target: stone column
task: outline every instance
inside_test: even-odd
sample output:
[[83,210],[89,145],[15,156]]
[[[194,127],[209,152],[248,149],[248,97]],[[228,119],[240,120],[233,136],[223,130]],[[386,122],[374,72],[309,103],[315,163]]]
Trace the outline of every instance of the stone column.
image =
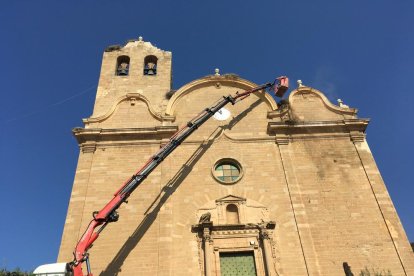
[[269,231],[261,227],[260,232],[260,238],[262,242],[263,246],[263,251],[266,267],[267,275],[270,276],[278,275],[275,271],[273,263],[272,250],[271,252],[270,236]]
[[210,276],[211,274],[211,257],[212,247],[211,245],[212,241],[210,229],[209,227],[204,227],[203,230],[203,234],[204,252],[204,256],[205,272],[205,276]]

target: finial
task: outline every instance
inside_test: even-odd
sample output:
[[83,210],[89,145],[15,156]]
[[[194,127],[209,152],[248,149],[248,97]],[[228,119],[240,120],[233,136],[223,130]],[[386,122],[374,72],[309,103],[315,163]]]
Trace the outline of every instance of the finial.
[[217,67],[215,70],[215,76],[220,76],[220,72],[219,74],[220,71]]
[[139,36],[138,41],[143,41],[143,37],[141,36]]
[[337,99],[337,100],[339,107],[344,108],[349,108],[349,106],[343,103],[344,102],[340,99]]
[[302,84],[302,80],[297,80],[298,88],[305,86]]

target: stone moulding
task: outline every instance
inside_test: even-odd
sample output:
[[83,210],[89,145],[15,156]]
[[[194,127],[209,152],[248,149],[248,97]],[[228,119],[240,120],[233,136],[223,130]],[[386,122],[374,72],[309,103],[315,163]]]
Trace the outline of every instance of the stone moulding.
[[163,115],[159,112],[156,112],[151,105],[149,101],[146,97],[139,93],[129,93],[119,98],[115,102],[106,114],[96,117],[94,117],[86,118],[82,120],[86,127],[93,123],[99,123],[104,121],[108,119],[115,111],[117,107],[121,102],[129,100],[129,101],[133,102],[137,100],[141,100],[142,101],[147,105],[149,113],[156,119],[159,121],[166,121],[171,122],[175,120],[175,116],[167,116]]
[[230,203],[234,203],[239,202],[241,204],[246,204],[246,198],[241,197],[233,195],[232,196],[231,194],[226,196],[215,200],[216,204],[218,205],[222,205]]
[[297,122],[290,121],[280,122],[269,122],[267,130],[269,134],[278,134],[282,133],[287,134],[318,133],[330,133],[341,132],[348,133],[352,131],[365,132],[369,122],[369,119],[344,119],[346,120],[330,121],[319,121]]
[[369,119],[344,119],[346,120],[332,121],[324,121],[294,122],[290,121],[282,122],[269,122],[267,129],[269,135],[275,135],[277,144],[288,144],[290,139],[295,139],[318,138],[316,137],[325,138],[343,136],[351,137],[352,141],[360,142],[365,139],[365,131],[369,123]]
[[217,139],[217,140],[223,137],[222,139],[224,139],[224,138],[231,142],[236,143],[243,143],[262,142],[266,142],[273,141],[273,138],[268,135],[258,135],[251,137],[241,137],[231,136],[229,133],[225,132],[224,132],[222,136],[218,138]]
[[81,145],[91,141],[96,142],[108,142],[126,141],[143,140],[147,139],[152,140],[160,140],[171,137],[178,129],[178,126],[156,126],[158,127],[144,128],[133,128],[111,129],[107,129],[95,128],[91,129],[83,128],[75,128],[71,131],[77,140],[78,144]]
[[[208,228],[213,231],[247,231],[244,233],[249,233],[249,230],[256,230],[265,229],[274,230],[277,224],[273,221],[268,221],[260,224],[255,223],[239,224],[226,224],[214,225],[213,222],[204,223],[200,224],[195,224],[191,226],[192,233],[196,233],[202,231],[204,228]],[[231,234],[235,234],[233,233],[228,233]]]

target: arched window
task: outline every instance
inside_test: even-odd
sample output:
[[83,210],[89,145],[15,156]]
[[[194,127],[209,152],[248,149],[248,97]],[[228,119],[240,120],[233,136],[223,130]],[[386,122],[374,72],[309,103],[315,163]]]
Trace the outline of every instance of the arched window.
[[148,55],[150,56],[146,56],[144,60],[144,75],[156,75],[157,73],[157,57],[153,55]]
[[116,75],[119,76],[127,76],[129,73],[130,58],[128,56],[122,55],[124,56],[119,56],[117,59]]
[[238,207],[234,204],[228,204],[226,208],[226,214],[227,224],[239,224],[239,216]]

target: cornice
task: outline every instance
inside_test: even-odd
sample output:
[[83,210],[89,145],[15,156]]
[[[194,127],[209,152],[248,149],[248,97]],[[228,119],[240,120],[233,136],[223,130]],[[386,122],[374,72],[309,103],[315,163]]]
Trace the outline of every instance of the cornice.
[[96,142],[119,141],[133,141],[149,139],[155,139],[160,140],[171,137],[178,129],[178,126],[155,126],[157,127],[141,128],[131,128],[113,129],[91,128],[75,128],[71,131],[77,140],[79,145],[84,144],[88,142]]
[[[226,231],[237,230],[241,231],[246,230],[262,230],[267,229],[271,230],[275,229],[276,225],[276,222],[272,221],[267,221],[269,222],[258,223],[260,224],[255,223],[239,224],[222,224],[214,225],[213,222],[209,222],[198,224],[192,225],[191,228],[193,233],[202,231],[206,228],[210,229],[212,231]],[[239,232],[237,233],[241,233],[243,232]]]
[[280,138],[282,143],[289,136],[295,135],[308,136],[330,134],[334,135],[344,133],[355,136],[355,133],[360,133],[359,137],[364,133],[369,123],[369,119],[344,119],[346,120],[330,121],[320,121],[298,122],[291,121],[279,122],[269,122],[267,129],[269,135],[274,135]]

